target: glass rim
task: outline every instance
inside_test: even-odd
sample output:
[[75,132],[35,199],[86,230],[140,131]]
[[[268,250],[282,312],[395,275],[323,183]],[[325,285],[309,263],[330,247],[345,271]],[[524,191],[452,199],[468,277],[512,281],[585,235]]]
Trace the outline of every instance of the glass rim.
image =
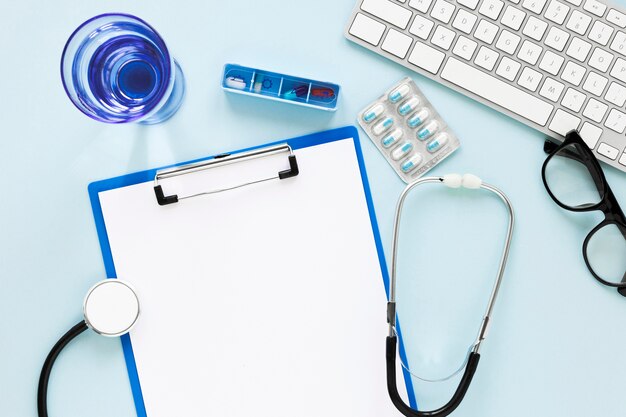
[[577,161],[586,168],[593,180],[593,173],[592,168],[598,174],[602,182],[602,189],[599,189],[596,183],[596,188],[600,196],[600,199],[597,203],[582,207],[576,207],[565,204],[558,199],[551,189],[547,180],[546,171],[549,164],[559,152],[568,146],[572,145],[587,146],[584,142],[580,143],[577,139],[568,138],[553,151],[548,156],[544,162],[542,168],[542,179],[546,190],[555,203],[565,210],[576,212],[582,212],[600,210],[607,197],[607,192],[606,180],[597,160],[595,164],[591,164],[592,166],[584,161]]
[[[94,120],[101,122],[112,124],[120,124],[136,122],[150,117],[157,112],[165,103],[164,97],[167,97],[171,92],[174,84],[171,80],[175,75],[176,70],[174,61],[169,51],[167,44],[161,35],[154,27],[144,20],[134,15],[127,13],[109,12],[94,16],[83,22],[74,30],[68,38],[64,46],[60,62],[60,73],[63,86],[66,94],[74,106],[82,113]],[[131,117],[125,120],[109,120],[99,117],[91,112],[87,112],[74,100],[66,83],[63,68],[68,48],[71,43],[75,38],[78,32],[93,21],[108,17],[115,17],[115,16],[127,18],[134,20],[148,27],[158,38],[163,44],[165,54],[169,63],[170,71],[170,79],[168,87],[158,98],[153,108],[145,114]]]
[[591,265],[588,257],[587,252],[588,245],[592,238],[598,231],[607,226],[614,224],[626,230],[626,224],[618,220],[612,219],[606,219],[601,222],[590,231],[586,237],[583,243],[583,257],[586,265],[588,269],[594,277],[597,280],[604,285],[620,289],[626,288],[626,282],[615,283],[615,282],[608,281],[598,275]]

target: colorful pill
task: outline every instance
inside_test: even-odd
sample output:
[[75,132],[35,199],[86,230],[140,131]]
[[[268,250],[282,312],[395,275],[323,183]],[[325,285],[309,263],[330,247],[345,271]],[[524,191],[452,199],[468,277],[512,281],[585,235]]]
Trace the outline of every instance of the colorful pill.
[[435,152],[440,149],[447,143],[448,139],[448,135],[445,133],[441,133],[426,145],[427,150],[432,153]]
[[384,112],[384,107],[380,104],[378,104],[365,111],[362,117],[365,122],[368,123],[372,121],[378,117]]
[[372,130],[375,135],[379,135],[386,131],[394,124],[394,120],[392,118],[388,117],[387,117],[372,128]]
[[416,153],[416,154],[404,161],[401,165],[401,170],[406,173],[410,172],[411,171],[420,165],[423,159],[422,155],[418,153]]
[[404,116],[416,109],[420,102],[419,98],[414,96],[402,104],[398,109],[399,114],[403,116]]
[[392,151],[391,156],[394,160],[398,160],[402,158],[408,154],[413,148],[413,143],[407,141]]
[[400,129],[395,129],[393,132],[386,136],[382,139],[382,143],[383,147],[387,148],[391,146],[397,142],[402,136],[404,132]]
[[410,117],[407,121],[408,126],[412,128],[416,127],[422,124],[429,116],[429,111],[425,108],[423,108]]
[[435,121],[431,121],[425,126],[417,132],[417,138],[421,140],[425,140],[431,136],[436,132],[439,127],[438,123]]
[[405,97],[410,91],[409,85],[403,84],[391,92],[390,92],[388,96],[389,100],[393,103],[396,103]]

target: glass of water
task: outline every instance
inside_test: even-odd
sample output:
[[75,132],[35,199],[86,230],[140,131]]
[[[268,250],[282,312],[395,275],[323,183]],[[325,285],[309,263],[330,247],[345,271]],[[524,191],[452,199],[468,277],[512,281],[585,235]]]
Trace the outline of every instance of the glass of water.
[[161,36],[146,22],[134,16],[125,14],[104,14],[92,18],[82,24],[75,30],[66,43],[61,60],[61,74],[64,87],[70,99],[83,113],[96,120],[109,123],[122,123],[135,122],[150,124],[162,122],[174,115],[182,103],[185,90],[184,76],[178,63],[174,60]]

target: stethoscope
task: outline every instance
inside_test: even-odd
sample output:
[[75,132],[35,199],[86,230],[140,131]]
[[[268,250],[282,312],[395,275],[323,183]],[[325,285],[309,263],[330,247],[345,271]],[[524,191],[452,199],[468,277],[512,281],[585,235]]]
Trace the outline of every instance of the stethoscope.
[[[396,209],[392,248],[391,278],[387,311],[389,327],[386,355],[387,361],[387,382],[389,394],[394,405],[407,417],[440,417],[447,416],[459,405],[467,390],[478,365],[480,344],[485,339],[493,307],[503,275],[511,240],[514,218],[512,207],[507,197],[498,189],[482,182],[479,178],[468,174],[464,176],[454,174],[441,177],[428,177],[409,184],[401,194]],[[400,219],[403,205],[407,194],[417,186],[426,183],[441,183],[451,188],[484,189],[495,193],[505,204],[510,214],[506,241],[497,277],[479,333],[466,362],[464,374],[458,387],[451,400],[445,406],[433,411],[416,411],[402,401],[399,395],[396,383],[396,351],[397,339],[395,330],[396,316],[395,296],[396,292],[396,265]],[[47,402],[48,383],[53,366],[60,352],[74,339],[85,331],[90,329],[103,336],[116,337],[127,334],[136,323],[140,313],[139,299],[134,289],[127,282],[117,279],[106,279],[95,284],[88,292],[83,303],[83,319],[62,336],[49,353],[42,368],[39,381],[37,399],[38,417],[48,417]]]
[[38,417],[48,417],[47,400],[48,383],[53,366],[60,352],[74,339],[89,328],[101,335],[109,337],[117,337],[128,333],[136,323],[140,313],[139,299],[134,289],[127,283],[118,279],[107,279],[97,283],[89,289],[83,303],[83,314],[84,318],[61,337],[48,354],[41,371],[38,387],[37,399]]
[[[396,207],[392,246],[391,277],[389,287],[389,300],[387,306],[387,319],[389,326],[389,333],[386,340],[386,363],[388,392],[393,403],[398,410],[407,417],[444,417],[453,412],[459,405],[463,399],[470,385],[477,368],[480,357],[480,346],[486,337],[492,314],[503,276],[509,252],[512,237],[514,221],[514,213],[511,203],[504,193],[495,187],[485,183],[479,178],[470,174],[461,175],[451,174],[440,177],[426,177],[411,183],[403,190]],[[483,189],[495,194],[503,201],[508,212],[509,218],[505,242],[496,279],[489,300],[486,312],[482,319],[478,334],[463,365],[452,375],[443,379],[448,379],[465,369],[458,386],[448,403],[433,411],[417,411],[404,402],[399,394],[396,379],[396,354],[397,344],[396,321],[396,284],[399,231],[402,209],[406,198],[410,191],[419,186],[428,183],[439,183],[451,188],[464,188],[474,190]]]

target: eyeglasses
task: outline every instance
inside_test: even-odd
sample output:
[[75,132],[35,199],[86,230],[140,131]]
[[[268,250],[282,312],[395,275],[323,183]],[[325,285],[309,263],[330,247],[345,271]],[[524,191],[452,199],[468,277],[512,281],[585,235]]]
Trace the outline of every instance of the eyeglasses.
[[543,181],[547,191],[551,197],[560,207],[573,212],[602,211],[606,218],[588,234],[583,243],[583,254],[586,265],[593,276],[604,285],[615,287],[621,295],[626,297],[626,218],[608,184],[598,161],[576,130],[568,132],[563,143],[558,145],[546,139],[544,151],[549,154],[542,168]]

